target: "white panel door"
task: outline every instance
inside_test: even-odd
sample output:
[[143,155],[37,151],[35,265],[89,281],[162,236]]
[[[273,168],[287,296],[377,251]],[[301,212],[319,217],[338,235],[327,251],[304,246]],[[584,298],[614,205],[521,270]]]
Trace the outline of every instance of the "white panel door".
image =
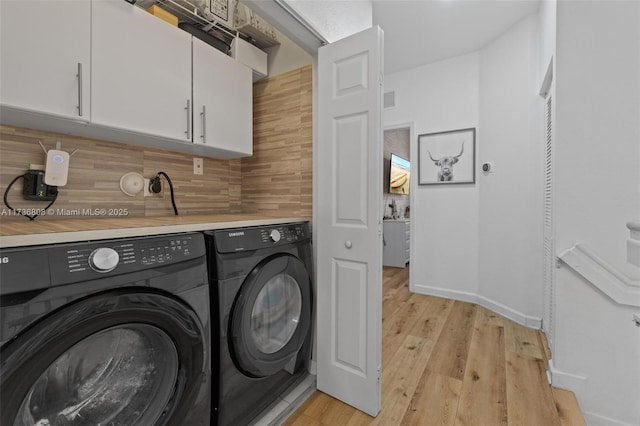
[[375,27],[318,49],[318,116],[317,225],[315,235],[317,247],[317,385],[319,389],[373,416],[378,414],[380,407],[382,257],[382,130],[381,121],[383,32]]
[[144,10],[123,0],[93,0],[92,9],[92,122],[99,125],[188,142],[192,142],[191,82],[191,35],[150,14]]
[[253,85],[251,69],[200,40],[193,37],[193,93],[194,115],[194,133],[193,142],[217,149],[220,157],[233,157],[248,156],[252,154],[253,141],[252,137],[253,119],[252,89]]
[[0,55],[0,102],[6,106],[84,121],[89,121],[90,93],[90,41],[91,3],[87,1],[69,1],[1,0],[0,5]]

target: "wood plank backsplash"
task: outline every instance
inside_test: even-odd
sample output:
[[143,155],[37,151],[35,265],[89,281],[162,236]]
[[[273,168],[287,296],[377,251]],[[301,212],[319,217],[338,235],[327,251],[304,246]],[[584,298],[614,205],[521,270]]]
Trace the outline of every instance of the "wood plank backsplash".
[[[47,149],[55,148],[56,142],[62,142],[62,149],[68,152],[78,149],[71,159],[68,184],[62,188],[53,207],[58,211],[81,211],[85,209],[127,209],[128,217],[165,216],[173,214],[168,186],[165,181],[163,197],[143,197],[142,192],[133,198],[121,192],[119,185],[120,179],[127,172],[138,172],[148,179],[162,170],[170,176],[175,190],[176,203],[181,215],[205,214],[260,213],[291,215],[311,218],[312,144],[311,115],[311,66],[254,83],[254,157],[232,160],[221,160],[204,157],[204,175],[193,175],[193,155],[153,149],[9,126],[0,125],[0,189],[3,194],[7,186],[15,177],[24,173],[31,164],[44,164],[45,156],[37,141],[42,142]],[[8,200],[14,208],[40,208],[46,206],[47,202],[35,202],[22,199],[22,181],[17,181],[9,192]],[[26,220],[6,214],[7,208],[2,204],[0,220]],[[47,215],[46,220],[69,218],[68,215]]]
[[254,84],[253,106],[254,118],[254,156],[242,159],[242,197],[243,211],[249,213],[272,213],[277,211],[284,214],[311,218],[312,214],[312,67],[309,65],[272,78],[259,81]]
[[[144,197],[142,193],[132,198],[120,190],[120,178],[127,172],[137,172],[150,179],[159,171],[164,171],[171,179],[174,186],[176,203],[181,214],[199,214],[241,212],[240,173],[240,160],[221,160],[204,158],[204,176],[193,176],[193,155],[171,152],[21,128],[0,126],[0,184],[3,194],[10,180],[28,170],[29,164],[44,164],[45,156],[38,143],[39,139],[47,149],[55,148],[57,140],[62,143],[62,149],[68,152],[79,149],[70,159],[68,184],[60,189],[59,195],[53,207],[57,210],[81,211],[85,209],[127,209],[127,216],[160,216],[173,214],[170,197],[169,186],[165,183],[162,197]],[[15,208],[38,208],[46,206],[47,202],[35,202],[22,199],[22,181],[17,181],[10,191],[9,202]],[[69,218],[64,214],[47,215],[47,219]],[[0,216],[3,220],[11,217]]]

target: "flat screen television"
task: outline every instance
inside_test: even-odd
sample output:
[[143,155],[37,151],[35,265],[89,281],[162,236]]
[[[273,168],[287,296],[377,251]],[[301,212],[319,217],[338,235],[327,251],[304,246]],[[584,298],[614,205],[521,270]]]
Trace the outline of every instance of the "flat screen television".
[[389,193],[394,194],[409,195],[410,173],[410,161],[392,153],[390,159],[390,170],[389,189]]

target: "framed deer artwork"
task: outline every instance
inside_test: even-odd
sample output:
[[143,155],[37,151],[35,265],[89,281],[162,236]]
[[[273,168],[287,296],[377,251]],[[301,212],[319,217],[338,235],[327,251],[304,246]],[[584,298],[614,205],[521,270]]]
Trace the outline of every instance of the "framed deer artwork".
[[418,135],[418,185],[451,184],[464,184],[475,183],[475,127],[457,130]]

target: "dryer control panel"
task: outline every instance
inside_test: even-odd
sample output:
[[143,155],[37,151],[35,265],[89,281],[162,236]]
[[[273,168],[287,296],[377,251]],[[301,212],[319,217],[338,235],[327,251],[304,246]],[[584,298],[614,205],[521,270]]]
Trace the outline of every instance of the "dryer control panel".
[[221,230],[214,232],[216,248],[217,253],[229,253],[254,250],[295,243],[306,242],[312,237],[309,228],[308,223],[299,223],[267,226],[240,228]]
[[107,276],[125,273],[130,273],[163,266],[205,256],[206,252],[202,234],[176,234],[157,237],[133,238],[118,240],[110,240],[54,246],[48,248],[52,283],[54,285],[92,279],[101,276]]

